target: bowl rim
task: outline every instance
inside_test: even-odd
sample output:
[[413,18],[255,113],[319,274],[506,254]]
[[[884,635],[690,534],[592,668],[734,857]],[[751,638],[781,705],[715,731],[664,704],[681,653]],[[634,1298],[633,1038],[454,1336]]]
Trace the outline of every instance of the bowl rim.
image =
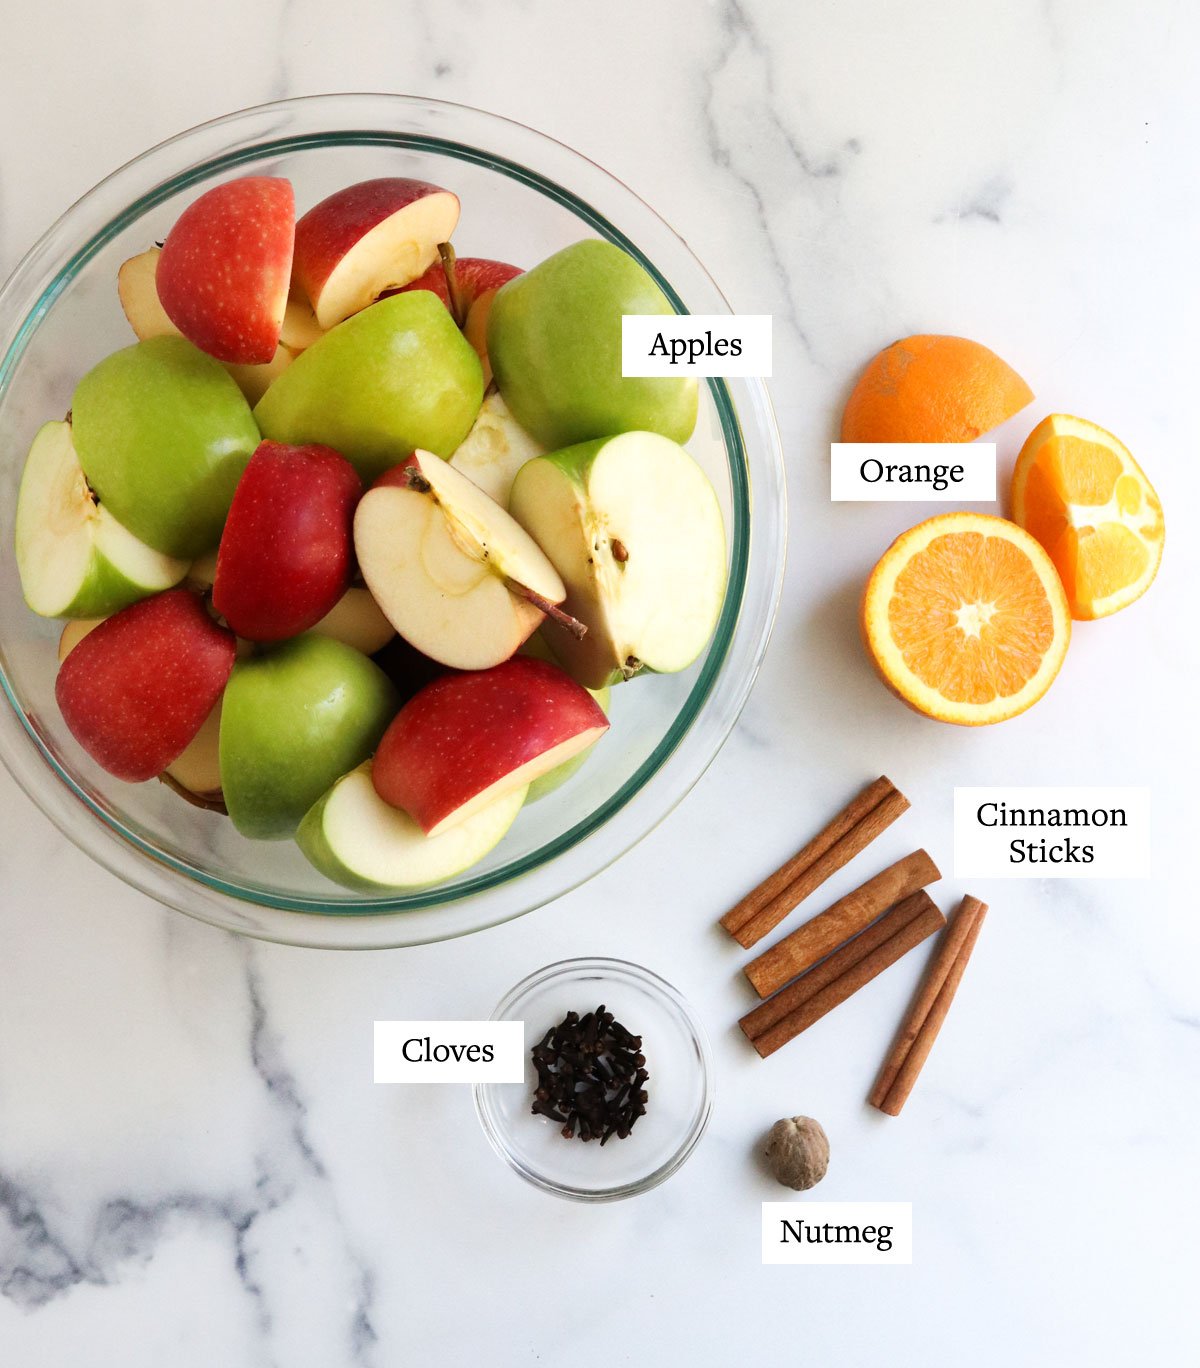
[[520,1160],[504,1142],[505,1131],[492,1106],[492,1097],[499,1088],[519,1087],[525,1084],[475,1083],[472,1090],[476,1116],[493,1151],[520,1177],[537,1189],[562,1198],[583,1203],[602,1203],[639,1195],[661,1185],[681,1168],[702,1140],[711,1119],[714,1100],[714,1059],[710,1042],[702,1021],[680,990],[656,972],[632,961],[608,956],[580,956],[552,962],[527,975],[503,995],[489,1019],[493,1021],[512,1020],[510,1015],[530,993],[550,983],[586,977],[591,981],[630,979],[668,1007],[671,1015],[686,1026],[697,1057],[701,1088],[700,1104],[682,1140],[665,1161],[640,1178],[597,1190],[553,1181]]
[[[729,656],[745,598],[750,567],[749,464],[738,415],[725,380],[710,379],[709,390],[721,427],[733,504],[730,577],[717,629],[681,710],[649,756],[612,796],[581,820],[524,856],[444,887],[349,899],[280,893],[216,876],[148,841],[79,783],[48,746],[23,708],[0,662],[0,689],[26,737],[61,786],[122,850],[135,854],[134,868],[119,867],[111,842],[83,841],[79,823],[52,805],[33,777],[15,764],[6,736],[0,734],[0,754],[23,788],[72,841],[132,885],[184,911],[228,927],[230,919],[210,915],[164,893],[163,880],[146,876],[146,866],[252,908],[308,919],[391,918],[475,899],[552,863],[598,831],[641,793],[681,744],[703,712]],[[42,319],[83,266],[112,236],[179,190],[251,160],[313,147],[384,144],[406,150],[452,156],[508,175],[566,207],[578,220],[629,252],[652,274],[678,312],[688,312],[681,297],[654,262],[619,228],[579,194],[549,176],[502,154],[450,138],[404,129],[323,128],[317,131],[237,141],[221,153],[194,161],[145,189],[71,253],[25,312],[0,361],[0,395],[7,390],[13,370]],[[729,303],[682,238],[642,199],[610,173],[561,142],[517,122],[468,106],[410,96],[356,94],[318,95],[260,105],[227,114],[170,137],[125,163],[76,201],[30,249],[0,290],[0,318],[46,250],[84,207],[138,171],[142,163],[203,133],[302,108],[308,112],[346,103],[366,109],[382,98],[391,111],[447,111],[518,131],[534,143],[551,145],[636,202],[639,210],[668,232],[727,309]],[[402,937],[403,944],[443,939],[507,920],[564,893],[596,873],[647,834],[691,788],[719,748],[744,703],[766,647],[781,594],[786,537],[786,502],[781,478],[774,539],[779,551],[762,633],[728,725],[697,772],[644,830],[580,877],[525,905],[463,930]],[[756,415],[780,477],[783,457],[766,387],[756,381]],[[235,928],[296,943],[296,926],[286,936],[236,924]],[[300,937],[300,943],[329,944],[325,936]]]

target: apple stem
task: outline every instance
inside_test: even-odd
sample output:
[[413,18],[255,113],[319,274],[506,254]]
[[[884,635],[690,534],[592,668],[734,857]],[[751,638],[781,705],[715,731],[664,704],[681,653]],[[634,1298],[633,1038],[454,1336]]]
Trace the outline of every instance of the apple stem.
[[578,640],[582,640],[588,631],[586,625],[528,587],[508,578],[505,582],[510,591],[524,598],[538,608],[552,621],[569,632]]
[[228,815],[228,811],[222,795],[219,791],[211,795],[197,793],[187,788],[166,771],[158,776],[160,781],[190,804],[202,809]]
[[465,324],[467,310],[457,278],[455,250],[449,242],[438,243],[438,250],[442,263],[447,283],[451,312],[456,324],[461,330]]

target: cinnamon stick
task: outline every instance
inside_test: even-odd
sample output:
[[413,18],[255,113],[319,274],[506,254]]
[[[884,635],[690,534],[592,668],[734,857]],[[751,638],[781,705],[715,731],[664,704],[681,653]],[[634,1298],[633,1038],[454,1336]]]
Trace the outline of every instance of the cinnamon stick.
[[858,935],[742,1018],[738,1024],[751,1041],[788,1015],[887,940],[924,910],[934,905],[926,892],[921,890],[897,904]]
[[890,866],[810,920],[747,965],[743,971],[760,997],[768,997],[798,975],[803,973],[876,919],[885,910],[941,877],[937,866],[922,848]]
[[868,1100],[874,1106],[889,1115],[898,1115],[906,1102],[944,1022],[973,949],[987,911],[987,905],[969,895],[964,897],[923,983],[914,1001]]
[[793,1010],[751,1040],[760,1057],[766,1058],[851,996],[922,941],[943,927],[946,921],[931,899],[925,897],[925,904],[914,917]]
[[908,801],[883,775],[864,790],[825,827],[807,845],[725,914],[719,923],[745,948],[749,948],[774,928],[799,903],[859,853],[910,806]]

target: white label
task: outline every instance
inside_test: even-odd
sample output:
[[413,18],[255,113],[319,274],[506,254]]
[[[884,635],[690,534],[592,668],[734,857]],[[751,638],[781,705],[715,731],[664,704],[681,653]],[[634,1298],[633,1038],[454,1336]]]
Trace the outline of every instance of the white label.
[[622,375],[626,377],[772,377],[772,315],[685,315],[624,315],[622,321]]
[[1070,878],[1083,879],[1144,878],[1150,875],[1150,790],[1142,787],[964,787],[954,789],[954,868],[956,878]]
[[519,1021],[374,1021],[374,1082],[379,1083],[521,1082],[525,1076],[524,1023]]
[[762,1203],[762,1264],[912,1264],[912,1204],[892,1202],[812,1202],[804,1201]]
[[996,497],[996,443],[831,443],[831,501],[938,501],[955,502],[994,501]]

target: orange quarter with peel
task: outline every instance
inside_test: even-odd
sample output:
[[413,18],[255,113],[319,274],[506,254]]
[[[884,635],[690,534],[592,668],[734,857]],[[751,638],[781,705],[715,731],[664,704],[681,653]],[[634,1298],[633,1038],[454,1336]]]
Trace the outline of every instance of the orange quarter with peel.
[[1071,622],[1066,596],[1050,556],[1027,531],[999,517],[963,512],[936,516],[902,534],[883,555],[869,578],[862,603],[862,628],[867,648],[883,680],[903,701],[930,718],[961,725],[983,725],[1006,720],[1026,710],[1043,696],[1061,667],[1070,640]]
[[1033,391],[1019,374],[988,347],[968,339],[943,335],[915,335],[893,343],[869,361],[846,403],[841,426],[842,442],[969,442],[1000,425],[1033,400]]
[[1128,450],[1115,436],[1093,423],[1064,414],[1051,414],[1032,431],[1017,459],[1012,482],[1013,519],[1030,532],[1047,551],[1062,580],[1073,618],[1092,619],[1107,616],[1129,605],[1144,593],[1157,574],[1163,551],[1165,531],[1162,507],[1156,492]]

